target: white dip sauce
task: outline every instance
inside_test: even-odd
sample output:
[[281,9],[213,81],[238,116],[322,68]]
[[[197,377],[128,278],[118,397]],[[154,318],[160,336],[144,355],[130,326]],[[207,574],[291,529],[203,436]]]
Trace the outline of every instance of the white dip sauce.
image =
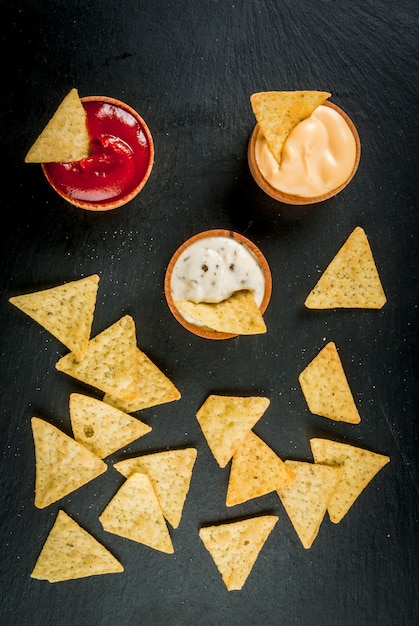
[[262,269],[253,253],[244,245],[229,237],[216,236],[200,239],[193,243],[184,250],[177,260],[173,269],[171,280],[172,296],[174,300],[188,300],[196,303],[203,302],[220,302],[231,296],[235,291],[248,290],[252,291],[259,307],[263,300],[265,289],[265,282]]

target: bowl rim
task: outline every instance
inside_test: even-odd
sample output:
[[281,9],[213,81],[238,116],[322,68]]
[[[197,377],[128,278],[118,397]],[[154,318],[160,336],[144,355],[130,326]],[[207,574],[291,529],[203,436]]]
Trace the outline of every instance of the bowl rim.
[[274,199],[285,204],[298,205],[305,205],[318,203],[335,196],[347,186],[354,176],[358,168],[360,160],[361,146],[359,135],[357,130],[353,122],[346,112],[333,102],[327,100],[321,105],[332,108],[341,115],[348,125],[354,137],[356,150],[354,164],[351,172],[348,178],[342,184],[326,193],[317,196],[309,197],[298,196],[281,191],[272,186],[263,176],[258,166],[255,155],[255,147],[257,138],[260,131],[259,124],[256,124],[251,134],[248,145],[248,153],[247,151],[249,169],[255,181],[262,190],[268,195]]
[[149,127],[141,115],[129,105],[122,101],[116,98],[108,96],[85,96],[80,98],[81,102],[102,102],[116,106],[123,109],[128,112],[135,118],[142,128],[146,137],[149,147],[150,154],[149,161],[146,172],[141,180],[129,193],[116,200],[102,201],[96,202],[81,200],[73,198],[57,187],[54,181],[47,171],[47,164],[41,164],[44,175],[51,186],[60,196],[68,202],[76,207],[92,211],[106,211],[118,208],[126,204],[139,194],[145,185],[151,173],[154,163],[154,158],[155,154],[154,143]]
[[265,289],[264,296],[259,308],[262,314],[265,313],[271,298],[272,290],[272,277],[268,262],[259,248],[251,240],[237,232],[227,229],[211,229],[195,234],[182,243],[177,249],[171,258],[168,264],[165,275],[164,284],[164,290],[167,303],[170,310],[174,317],[185,329],[202,338],[214,340],[221,340],[233,338],[239,335],[216,331],[197,326],[189,322],[181,315],[174,302],[171,290],[171,279],[174,267],[181,254],[192,244],[202,239],[213,237],[226,237],[231,238],[248,248],[256,258],[263,272],[265,280]]

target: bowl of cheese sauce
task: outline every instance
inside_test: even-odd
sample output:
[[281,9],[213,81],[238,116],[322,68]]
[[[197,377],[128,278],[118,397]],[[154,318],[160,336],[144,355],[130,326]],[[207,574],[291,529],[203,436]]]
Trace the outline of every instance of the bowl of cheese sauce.
[[175,318],[188,330],[201,337],[213,339],[224,339],[236,336],[228,333],[218,332],[201,326],[196,320],[182,315],[176,306],[176,301],[187,300],[196,303],[220,303],[238,291],[247,290],[251,291],[262,314],[266,310],[271,296],[272,280],[268,264],[263,254],[255,244],[241,234],[226,229],[216,229],[199,233],[190,238],[179,247],[169,262],[165,277],[165,294],[168,305]]
[[253,177],[260,188],[273,198],[283,203],[299,205],[317,203],[334,196],[347,186],[358,168],[360,157],[360,140],[354,124],[345,112],[332,102],[327,101],[315,110],[309,117],[298,124],[289,135],[283,147],[281,164],[274,158],[258,125],[253,129],[248,148],[248,164]]

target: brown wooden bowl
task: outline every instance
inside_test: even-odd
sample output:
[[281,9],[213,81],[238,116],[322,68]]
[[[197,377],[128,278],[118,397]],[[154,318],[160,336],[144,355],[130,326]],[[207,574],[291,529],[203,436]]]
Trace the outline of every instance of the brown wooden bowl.
[[266,310],[271,297],[272,289],[272,279],[270,269],[267,260],[257,246],[247,238],[242,235],[226,229],[209,230],[196,234],[183,243],[176,251],[169,262],[165,275],[164,288],[166,299],[170,310],[177,321],[186,329],[196,335],[205,339],[220,340],[229,339],[238,335],[220,332],[195,325],[186,320],[179,311],[176,306],[172,296],[171,285],[171,280],[174,267],[178,259],[185,249],[198,240],[211,237],[226,237],[231,238],[240,243],[250,250],[256,258],[263,272],[265,280],[265,290],[263,299],[260,305],[262,315]]
[[248,162],[250,171],[255,181],[258,185],[267,195],[280,202],[293,205],[304,205],[318,203],[328,199],[334,196],[344,189],[353,178],[359,165],[361,149],[359,135],[352,121],[346,113],[339,107],[332,102],[326,101],[322,105],[330,107],[337,111],[344,119],[348,125],[355,139],[356,151],[354,165],[350,175],[345,182],[336,188],[322,195],[311,197],[304,197],[286,193],[279,190],[272,186],[263,176],[258,166],[255,155],[255,148],[256,140],[260,131],[259,124],[256,125],[251,135],[248,146]]

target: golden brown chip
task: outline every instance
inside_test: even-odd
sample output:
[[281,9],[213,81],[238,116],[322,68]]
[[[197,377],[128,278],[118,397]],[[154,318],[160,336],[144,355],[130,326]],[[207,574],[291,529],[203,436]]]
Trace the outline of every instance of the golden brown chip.
[[86,123],[87,116],[77,91],[74,87],[64,99],[25,157],[25,163],[69,162],[78,161],[89,156],[90,152],[90,139]]
[[339,443],[325,439],[313,438],[310,443],[315,462],[342,468],[342,474],[328,506],[329,515],[332,522],[337,523],[344,517],[355,501],[379,470],[390,461],[389,457],[347,444]]
[[284,464],[294,473],[295,479],[292,483],[282,486],[278,490],[278,494],[296,532],[305,549],[310,548],[318,533],[329,503],[334,492],[341,473],[341,468],[305,462],[293,461],[286,460]]
[[328,92],[312,91],[271,91],[252,94],[250,99],[254,114],[271,152],[279,164],[281,163],[283,146],[287,138],[295,126],[312,114],[314,110],[332,95]]
[[357,226],[332,260],[305,301],[305,307],[312,309],[350,308],[381,309],[386,302],[386,298],[372,253],[370,245],[364,230]]
[[215,331],[243,335],[264,334],[267,329],[260,310],[251,291],[240,291],[235,293],[227,299],[218,303],[195,303],[191,301],[184,300],[175,302],[175,304],[181,314],[196,321],[200,325]]
[[51,583],[97,575],[122,572],[124,568],[114,556],[100,543],[64,512],[60,509],[53,526],[47,538],[33,570],[31,574],[32,579],[46,580]]
[[135,412],[150,407],[178,400],[181,396],[180,392],[170,380],[149,358],[146,354],[137,348],[136,356],[138,373],[138,377],[135,397],[129,401],[123,401],[109,394],[104,395],[103,401],[127,413]]
[[279,518],[275,516],[261,516],[240,521],[201,528],[199,532],[200,537],[218,569],[228,590],[240,590],[245,583],[263,546]]
[[161,508],[149,478],[143,473],[134,473],[124,483],[99,517],[101,523],[106,531],[146,545],[154,549],[167,553],[174,553],[173,546]]
[[51,288],[10,298],[9,302],[18,308],[37,322],[73,352],[78,358],[82,357],[88,345],[96,302],[99,279],[99,275],[93,275],[88,277]]
[[37,417],[33,417],[31,421],[35,448],[36,469],[35,488],[35,507],[43,508],[58,500],[102,474],[107,468],[106,464],[82,445],[52,425]]
[[225,467],[246,436],[267,409],[270,403],[269,399],[264,397],[246,397],[210,395],[199,409],[196,416],[209,446],[220,467]]
[[361,421],[338,353],[334,342],[329,342],[306,367],[299,376],[299,381],[310,411],[315,414],[337,421],[341,421],[355,424]]
[[70,396],[70,417],[75,440],[82,444],[100,458],[104,458],[128,444],[138,439],[151,431],[151,427],[137,419],[97,399],[73,392]]
[[177,528],[181,519],[183,508],[190,485],[193,467],[197,456],[197,450],[192,448],[176,450],[170,450],[141,456],[124,460],[115,464],[114,467],[127,478],[137,472],[145,474],[149,477],[161,507],[164,516],[173,528]]
[[290,483],[294,478],[293,473],[268,445],[251,430],[233,455],[226,500],[226,506],[233,506],[254,498],[259,497],[276,490],[282,485]]
[[58,361],[56,365],[57,370],[65,373],[87,384],[114,395],[123,400],[131,400],[135,395],[137,387],[137,353],[135,323],[131,316],[127,315],[89,341],[88,346],[82,359],[78,360],[74,353],[67,354]]

